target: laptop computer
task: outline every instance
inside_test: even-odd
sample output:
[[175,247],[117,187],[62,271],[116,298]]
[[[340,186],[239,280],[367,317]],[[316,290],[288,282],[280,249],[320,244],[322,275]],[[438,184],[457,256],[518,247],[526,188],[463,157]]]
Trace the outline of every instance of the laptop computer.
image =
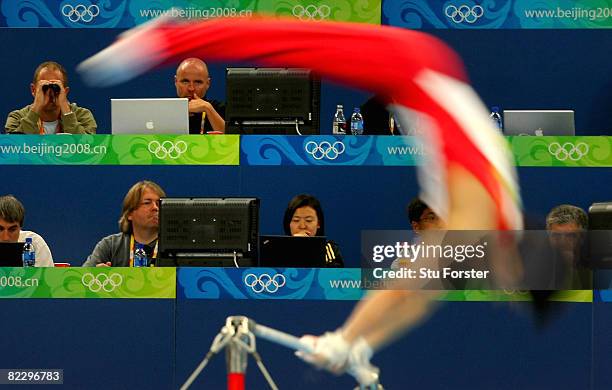
[[23,252],[24,242],[9,243],[5,242],[0,242],[0,267],[22,267],[23,265],[22,256]]
[[262,235],[260,238],[260,250],[259,263],[260,267],[281,267],[304,268],[321,268],[326,267],[325,256],[325,247],[327,240],[324,236],[307,237],[295,236],[284,236]]
[[574,110],[503,110],[503,119],[504,123],[503,130],[504,135],[556,136],[575,136]]
[[188,98],[147,98],[145,99],[111,99],[111,118],[112,134],[189,134],[188,105]]

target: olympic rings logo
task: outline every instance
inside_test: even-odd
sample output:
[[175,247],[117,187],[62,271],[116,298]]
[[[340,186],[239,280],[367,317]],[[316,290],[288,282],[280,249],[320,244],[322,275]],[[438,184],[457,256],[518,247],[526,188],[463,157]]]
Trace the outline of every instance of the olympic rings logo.
[[159,159],[165,159],[167,156],[171,159],[178,159],[181,155],[187,151],[187,145],[185,141],[180,140],[175,143],[168,140],[161,142],[155,140],[148,143],[148,148],[149,152],[155,155]]
[[475,23],[478,19],[484,15],[484,8],[479,5],[475,5],[471,8],[467,5],[462,5],[458,7],[452,5],[448,5],[445,9],[445,15],[453,21],[454,23],[459,24],[465,21],[470,24]]
[[98,292],[102,290],[109,293],[113,291],[122,284],[123,280],[123,276],[117,273],[113,273],[109,276],[106,274],[102,274],[94,275],[91,273],[84,273],[81,280],[85,287],[89,288],[90,291],[94,292]]
[[525,290],[505,289],[503,290],[504,294],[508,295],[521,294],[525,294],[529,291]]
[[328,18],[331,14],[331,8],[327,5],[323,4],[318,7],[312,4],[305,7],[301,5],[297,5],[293,7],[292,12],[293,16],[301,20],[323,20]]
[[553,155],[556,159],[560,161],[564,161],[568,159],[572,161],[578,161],[587,155],[589,148],[586,143],[580,142],[575,145],[570,142],[567,142],[562,145],[558,142],[554,142],[549,145],[548,149],[549,153]]
[[326,158],[330,160],[334,160],[344,153],[345,149],[345,145],[341,141],[337,141],[333,143],[333,144],[327,141],[322,141],[319,145],[314,141],[309,141],[305,146],[305,151],[309,154],[316,160],[320,160]]
[[265,273],[258,276],[252,273],[245,275],[244,281],[245,285],[253,290],[254,293],[263,293],[261,292],[274,293],[278,291],[278,290],[286,284],[286,280],[284,275],[280,274],[275,274],[273,277]]
[[81,4],[74,6],[67,4],[61,8],[62,15],[69,19],[73,23],[79,22],[88,23],[92,21],[95,17],[99,15],[100,11],[99,7],[95,4],[87,6]]

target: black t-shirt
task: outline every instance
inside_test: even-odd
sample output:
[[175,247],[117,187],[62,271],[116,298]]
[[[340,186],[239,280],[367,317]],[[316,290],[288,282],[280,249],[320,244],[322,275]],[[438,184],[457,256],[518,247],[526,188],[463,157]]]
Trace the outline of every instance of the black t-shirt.
[[147,244],[143,244],[143,248],[149,261],[149,266],[155,264],[155,260],[153,257],[154,252],[156,244],[157,244],[157,239]]
[[340,252],[340,248],[338,244],[332,240],[328,240],[324,246],[326,266],[329,268],[344,268],[343,258]]
[[[202,117],[202,113],[189,113],[189,134],[201,134]],[[225,117],[225,106],[222,102],[215,100],[210,100],[204,99],[211,104],[217,113],[223,118]],[[204,124],[204,133],[214,131],[208,119],[205,119]]]
[[[383,103],[375,97],[372,97],[365,102],[360,108],[364,123],[364,135],[391,135],[389,127],[390,127],[390,114]],[[399,131],[396,124],[394,122],[394,134],[399,136]],[[347,119],[350,125],[350,116]]]

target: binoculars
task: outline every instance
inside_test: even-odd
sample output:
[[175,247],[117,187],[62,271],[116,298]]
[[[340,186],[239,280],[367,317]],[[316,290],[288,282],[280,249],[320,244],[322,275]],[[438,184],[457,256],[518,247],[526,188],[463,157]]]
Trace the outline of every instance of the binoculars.
[[57,84],[46,84],[42,86],[42,92],[45,93],[50,89],[56,94],[59,94],[61,90],[60,86]]

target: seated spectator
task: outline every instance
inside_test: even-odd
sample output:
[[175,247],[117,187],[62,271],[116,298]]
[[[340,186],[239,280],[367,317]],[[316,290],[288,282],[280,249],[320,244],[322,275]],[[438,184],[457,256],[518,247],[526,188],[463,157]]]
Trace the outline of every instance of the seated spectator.
[[588,228],[588,217],[585,211],[579,207],[567,204],[563,204],[555,207],[550,211],[546,218],[546,228],[549,233],[549,241],[558,258],[551,272],[555,273],[557,280],[562,279],[563,286],[574,289],[583,288],[590,289],[592,285],[591,273],[585,266],[582,254],[583,245],[585,240],[584,234]]
[[565,204],[554,207],[549,213],[546,218],[546,227],[548,231],[561,233],[564,232],[575,232],[586,231],[588,227],[588,217],[585,211],[576,206]]
[[[396,122],[392,115],[378,97],[374,96],[366,101],[360,108],[364,122],[364,135],[401,135]],[[348,114],[347,119],[350,129],[350,116],[352,112]]]
[[[406,210],[412,229],[417,236],[416,238],[418,242],[418,236],[421,232],[429,230],[442,230],[446,228],[446,223],[435,214],[427,204],[422,201],[419,197],[414,197],[406,207]],[[398,258],[393,261],[390,268],[395,269],[402,267],[409,267],[411,262],[410,259],[404,258]]]
[[77,134],[95,134],[97,126],[94,117],[89,110],[78,106],[74,103],[70,103],[67,98],[69,91],[67,73],[63,66],[53,61],[42,62],[36,69],[31,86],[31,92],[34,99],[33,103],[21,109],[13,111],[8,115],[5,126],[5,133],[44,134],[68,133]]
[[408,204],[406,210],[412,228],[417,234],[421,231],[428,230],[438,230],[445,229],[446,225],[444,221],[439,218],[431,209],[428,205],[423,202],[420,198],[416,197]]
[[588,217],[585,211],[576,206],[565,204],[554,207],[549,213],[546,218],[546,229],[550,234],[549,239],[550,243],[569,259],[578,258],[579,252],[583,239],[582,233],[588,229]]
[[32,243],[35,253],[35,267],[54,267],[53,257],[50,250],[44,239],[36,233],[31,231],[21,230],[24,222],[25,214],[25,210],[21,202],[12,195],[0,196],[0,242],[25,242],[26,238],[32,238]]
[[100,267],[104,266],[127,267],[133,267],[134,252],[137,244],[143,244],[148,259],[151,259],[150,265],[152,265],[157,256],[157,242],[159,226],[159,201],[161,197],[165,197],[165,193],[161,187],[152,181],[140,181],[132,186],[123,200],[122,212],[119,222],[120,233],[107,236],[99,242],[83,265],[85,267]]
[[[285,212],[283,222],[284,231],[286,235],[295,236],[325,236],[324,221],[323,211],[320,202],[315,197],[305,194],[301,194],[294,197],[289,203]],[[325,259],[328,267],[344,267],[343,259],[338,244],[333,241],[328,240],[325,246]]]
[[224,105],[217,101],[205,99],[206,93],[210,87],[211,79],[209,75],[206,63],[198,58],[189,58],[182,61],[176,70],[175,83],[178,98],[189,98],[189,120],[190,134],[200,134],[212,132],[225,132],[225,122],[222,116],[224,115]]

